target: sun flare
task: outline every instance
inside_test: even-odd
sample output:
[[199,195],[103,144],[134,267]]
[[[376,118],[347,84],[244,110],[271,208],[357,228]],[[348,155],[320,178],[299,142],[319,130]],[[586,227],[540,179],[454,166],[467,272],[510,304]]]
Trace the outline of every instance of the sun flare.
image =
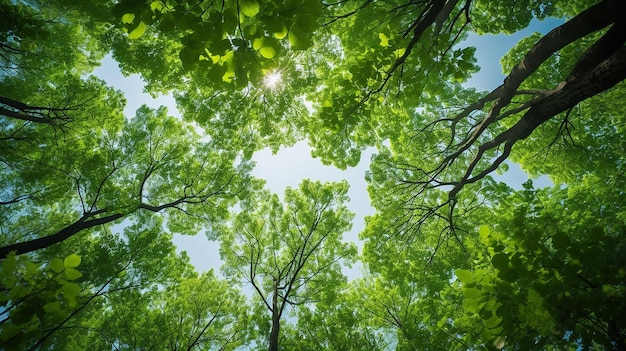
[[264,85],[268,88],[272,89],[277,88],[280,83],[281,83],[282,79],[281,75],[279,71],[268,72],[264,77]]

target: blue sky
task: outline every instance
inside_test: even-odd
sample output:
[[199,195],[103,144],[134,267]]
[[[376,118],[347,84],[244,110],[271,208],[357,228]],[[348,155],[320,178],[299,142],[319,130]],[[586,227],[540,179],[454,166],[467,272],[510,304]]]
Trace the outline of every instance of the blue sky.
[[[343,236],[346,240],[358,242],[358,234],[364,227],[364,217],[373,214],[375,210],[370,206],[364,177],[372,153],[371,149],[364,152],[360,162],[356,167],[343,171],[323,164],[310,156],[310,150],[304,141],[291,148],[282,150],[273,155],[269,150],[262,150],[253,155],[257,165],[252,175],[266,180],[266,187],[272,191],[281,195],[286,187],[296,187],[303,178],[324,181],[338,181],[346,178],[350,184],[349,195],[350,199],[349,208],[356,214],[351,231]],[[466,83],[480,90],[491,90],[501,84],[504,77],[501,71],[499,60],[518,41],[535,31],[545,33],[563,22],[554,18],[541,22],[534,21],[528,29],[511,35],[484,36],[470,35],[468,39],[458,46],[475,46],[479,66],[483,68]],[[153,107],[168,106],[171,115],[178,115],[173,96],[161,96],[155,99],[143,92],[143,83],[138,75],[124,77],[120,72],[116,62],[108,55],[103,61],[101,66],[93,74],[105,80],[112,86],[124,92],[128,102],[125,110],[126,116],[134,116],[136,109],[143,104]],[[220,262],[217,243],[211,242],[202,234],[191,236],[176,236],[174,241],[178,248],[187,252],[197,270],[202,271],[214,268],[218,274]],[[513,164],[506,174],[494,177],[505,182],[518,189],[527,178],[526,174]],[[539,186],[550,184],[545,177],[535,184]],[[350,275],[358,275],[358,267],[346,271]]]

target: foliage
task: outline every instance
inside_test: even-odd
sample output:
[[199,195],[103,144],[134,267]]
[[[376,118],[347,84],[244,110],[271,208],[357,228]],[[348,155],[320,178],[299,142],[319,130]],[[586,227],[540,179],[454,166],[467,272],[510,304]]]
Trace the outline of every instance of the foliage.
[[[624,292],[624,84],[626,61],[623,1],[456,0],[396,1],[239,0],[235,1],[143,0],[98,1],[66,0],[0,0],[0,172],[1,348],[12,349],[280,349],[426,349],[469,350],[489,348],[518,350],[621,349],[625,348]],[[365,148],[376,148],[366,178],[374,213],[361,234],[363,276],[348,281],[341,270],[357,261],[357,246],[342,239],[354,216],[347,208],[347,182],[325,184],[304,179],[298,188],[288,188],[282,198],[262,188],[263,182],[252,177],[252,156],[262,148],[278,149],[306,139],[315,157],[341,168],[357,165]],[[469,33],[511,35],[549,16],[562,20],[551,32],[523,37],[501,60],[505,81],[490,92],[479,92],[463,84],[478,68],[474,50],[463,41]],[[166,108],[139,107],[134,116],[122,113],[127,97],[89,73],[110,52],[124,74],[140,73],[149,94],[172,93],[181,117],[170,116]],[[226,280],[211,271],[197,274],[184,253],[177,253],[172,234],[207,235],[219,244]],[[496,173],[506,173],[511,160],[533,176],[549,175],[553,186],[536,190],[529,181],[518,191],[499,181]],[[262,84],[269,74],[281,76],[276,85]]]
[[207,71],[209,79],[216,82],[232,83],[239,87],[246,87],[249,81],[260,81],[263,71],[268,69],[267,61],[277,56],[287,46],[293,50],[302,50],[311,46],[310,33],[318,27],[317,19],[321,12],[321,4],[317,1],[294,0],[270,2],[260,2],[256,0],[230,1],[219,4],[201,1],[195,4],[187,1],[161,1],[141,2],[128,0],[117,3],[113,9],[114,14],[131,39],[138,39],[144,34],[149,26],[162,34],[178,37],[183,45],[178,54],[184,70],[201,69]]
[[224,272],[236,282],[243,281],[251,285],[257,298],[256,302],[264,306],[269,310],[272,322],[269,340],[270,350],[278,349],[280,321],[288,305],[295,307],[320,301],[333,301],[338,290],[346,279],[341,272],[342,264],[351,264],[356,253],[354,245],[342,241],[342,234],[350,228],[353,214],[348,211],[345,205],[348,186],[346,182],[324,184],[305,179],[297,189],[287,188],[282,204],[277,196],[264,192],[250,202],[236,217],[231,227],[218,237],[222,242],[220,253],[224,261]]
[[2,318],[0,322],[0,340],[7,350],[17,350],[24,349],[24,344],[31,339],[41,337],[43,331],[63,321],[78,304],[77,298],[81,292],[81,287],[75,281],[79,280],[83,275],[77,268],[81,262],[81,257],[75,254],[69,255],[63,259],[59,258],[54,258],[44,265],[39,265],[22,256],[16,256],[14,252],[3,260],[0,272],[2,278],[0,282]]
[[92,336],[99,344],[134,349],[166,347],[170,349],[209,349],[234,350],[245,336],[245,313],[246,305],[241,295],[224,281],[217,279],[210,271],[201,275],[182,278],[162,289],[146,291],[133,290],[111,296],[108,302],[113,309],[102,312],[95,324],[90,326],[95,329]]
[[384,350],[389,348],[390,343],[383,330],[377,329],[369,323],[367,311],[362,308],[363,298],[353,289],[342,289],[336,298],[328,302],[321,301],[315,304],[314,308],[299,307],[297,313],[297,326],[287,325],[281,345],[286,349],[311,350]]
[[601,195],[603,186],[598,178],[587,176],[581,184],[562,189],[534,190],[531,183],[526,184],[527,189],[512,195],[503,206],[512,206],[517,210],[497,225],[497,231],[486,226],[480,227],[480,238],[475,247],[474,266],[472,270],[456,270],[456,276],[463,285],[464,309],[469,313],[477,313],[483,320],[484,328],[482,332],[484,337],[500,336],[520,349],[535,348],[541,345],[551,345],[556,349],[580,345],[586,348],[609,349],[623,344],[626,322],[620,312],[625,292],[624,249],[623,237],[625,225],[620,208],[604,208],[593,199],[600,194],[605,202],[617,197],[608,190]]

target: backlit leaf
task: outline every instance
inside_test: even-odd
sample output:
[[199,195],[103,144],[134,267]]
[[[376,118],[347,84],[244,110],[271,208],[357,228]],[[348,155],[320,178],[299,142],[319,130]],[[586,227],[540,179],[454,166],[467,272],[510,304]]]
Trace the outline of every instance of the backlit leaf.
[[288,32],[289,32],[287,27],[283,25],[281,30],[279,31],[274,32],[274,37],[280,40],[284,39],[288,34]]
[[144,34],[145,31],[147,26],[146,25],[144,22],[140,22],[136,28],[131,31],[128,35],[129,39],[136,39],[140,37]]
[[71,268],[67,268],[64,272],[64,274],[67,280],[75,280],[81,277],[82,275],[82,273],[75,269]]
[[256,50],[260,50],[263,45],[264,39],[264,37],[259,37],[261,38],[255,38],[253,41],[253,48]]
[[136,16],[134,13],[127,13],[123,15],[121,19],[122,23],[127,24],[131,24],[133,23]]
[[243,14],[249,17],[253,17],[257,14],[259,13],[259,2],[255,0],[240,0],[239,3],[240,9]]
[[270,59],[275,57],[277,53],[276,49],[272,48],[274,47],[265,46],[260,49],[259,52],[264,58]]
[[65,258],[63,263],[65,268],[74,268],[79,266],[81,262],[81,257],[75,254],[71,254]]
[[379,36],[378,34],[380,41],[380,46],[384,47],[388,47],[389,46],[389,42],[390,38],[388,37],[383,33],[379,33]]
[[59,273],[64,269],[64,261],[58,258],[55,258],[51,260],[50,267],[54,272]]
[[465,284],[469,283],[473,281],[473,273],[470,271],[469,270],[457,269],[455,272],[455,274],[459,280],[460,281]]

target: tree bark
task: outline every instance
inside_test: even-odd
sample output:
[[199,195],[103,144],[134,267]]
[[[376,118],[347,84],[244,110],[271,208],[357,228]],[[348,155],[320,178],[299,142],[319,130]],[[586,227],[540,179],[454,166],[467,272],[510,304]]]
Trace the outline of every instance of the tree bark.
[[63,241],[71,237],[81,231],[90,228],[103,224],[109,223],[123,217],[123,214],[118,213],[99,218],[88,220],[93,214],[83,217],[77,221],[54,234],[47,236],[23,242],[9,245],[0,248],[0,259],[6,258],[9,253],[13,251],[18,255],[46,248]]
[[622,48],[606,60],[598,65],[593,69],[571,81],[563,84],[555,89],[553,94],[549,94],[548,98],[543,100],[529,109],[519,122],[510,129],[513,138],[517,140],[523,139],[529,136],[538,126],[559,113],[563,112],[584,100],[600,93],[614,86],[618,83],[626,79],[626,48]]
[[277,283],[278,282],[274,281],[274,290],[272,300],[272,325],[270,333],[269,347],[269,351],[278,351],[278,341],[280,329],[280,314],[282,310],[278,303],[278,292]]
[[9,107],[10,109],[0,106],[0,115],[16,119],[37,123],[53,125],[54,123],[67,122],[71,119],[65,113],[74,109],[74,107],[64,108],[57,108],[37,106],[32,106],[4,96],[0,96],[0,104]]
[[[63,241],[83,230],[115,221],[134,212],[120,213],[110,214],[103,217],[93,218],[94,216],[106,214],[108,211],[104,209],[93,212],[84,214],[80,219],[54,234],[39,238],[5,246],[0,248],[0,259],[5,258],[12,251],[16,251],[17,256],[18,255],[46,248]],[[141,203],[136,210],[145,210],[157,213],[165,209],[174,208],[183,203],[194,203],[190,200],[192,196],[183,197],[171,202],[162,204],[157,206]],[[203,196],[201,200],[219,194],[221,190],[207,195]]]

